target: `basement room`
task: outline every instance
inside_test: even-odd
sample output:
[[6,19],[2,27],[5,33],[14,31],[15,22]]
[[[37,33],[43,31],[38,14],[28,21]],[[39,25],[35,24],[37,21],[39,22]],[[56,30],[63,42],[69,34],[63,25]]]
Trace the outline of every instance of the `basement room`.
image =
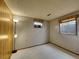
[[0,59],[79,59],[79,27],[79,0],[0,0]]

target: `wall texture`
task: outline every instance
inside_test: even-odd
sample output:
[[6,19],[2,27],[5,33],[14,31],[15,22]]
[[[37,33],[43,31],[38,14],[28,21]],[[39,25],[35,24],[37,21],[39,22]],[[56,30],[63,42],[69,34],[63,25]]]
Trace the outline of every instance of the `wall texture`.
[[77,35],[72,35],[60,34],[59,31],[59,24],[58,20],[51,21],[50,24],[50,42],[58,45],[72,51],[78,53],[79,55],[79,18],[78,18],[77,22],[78,20],[77,25],[78,33],[77,31],[78,35],[76,36]]
[[48,22],[44,21],[43,23],[43,27],[41,28],[34,28],[33,23],[33,19],[31,18],[23,17],[19,16],[15,16],[14,18],[18,18],[18,20],[20,20],[16,25],[16,31],[18,36],[15,40],[15,49],[19,49],[28,47],[36,45],[41,44],[48,42]]

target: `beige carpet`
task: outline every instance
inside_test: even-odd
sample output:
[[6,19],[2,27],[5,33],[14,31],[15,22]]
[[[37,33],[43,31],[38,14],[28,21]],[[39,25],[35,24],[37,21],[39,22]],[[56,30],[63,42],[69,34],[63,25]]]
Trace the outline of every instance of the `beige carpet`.
[[60,48],[55,46],[55,45],[50,44],[46,44],[44,45],[38,46],[26,49],[20,50],[16,53],[12,54],[11,59],[79,59],[79,56],[76,55],[64,50]]

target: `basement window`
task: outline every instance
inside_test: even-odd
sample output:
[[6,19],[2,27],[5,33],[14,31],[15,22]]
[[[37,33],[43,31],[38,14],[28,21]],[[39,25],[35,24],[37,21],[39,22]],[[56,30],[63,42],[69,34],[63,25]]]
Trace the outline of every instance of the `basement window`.
[[60,25],[59,29],[60,27],[60,33],[67,34],[75,34],[76,36],[77,32],[77,23],[76,18],[72,18],[68,19],[60,21],[59,25]]
[[34,21],[33,25],[34,23],[34,28],[42,28],[43,24],[42,22],[38,21]]

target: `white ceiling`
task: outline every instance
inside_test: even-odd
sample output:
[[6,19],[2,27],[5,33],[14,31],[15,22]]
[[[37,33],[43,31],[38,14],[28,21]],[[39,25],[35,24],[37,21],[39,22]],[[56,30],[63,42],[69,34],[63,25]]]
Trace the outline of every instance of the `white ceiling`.
[[[30,17],[39,18],[47,20],[49,20],[62,16],[72,12],[78,11],[79,9],[79,0],[5,0],[5,1],[7,4],[9,8],[10,8],[14,15],[17,15]],[[48,14],[51,13],[51,15],[49,16],[46,15]]]

